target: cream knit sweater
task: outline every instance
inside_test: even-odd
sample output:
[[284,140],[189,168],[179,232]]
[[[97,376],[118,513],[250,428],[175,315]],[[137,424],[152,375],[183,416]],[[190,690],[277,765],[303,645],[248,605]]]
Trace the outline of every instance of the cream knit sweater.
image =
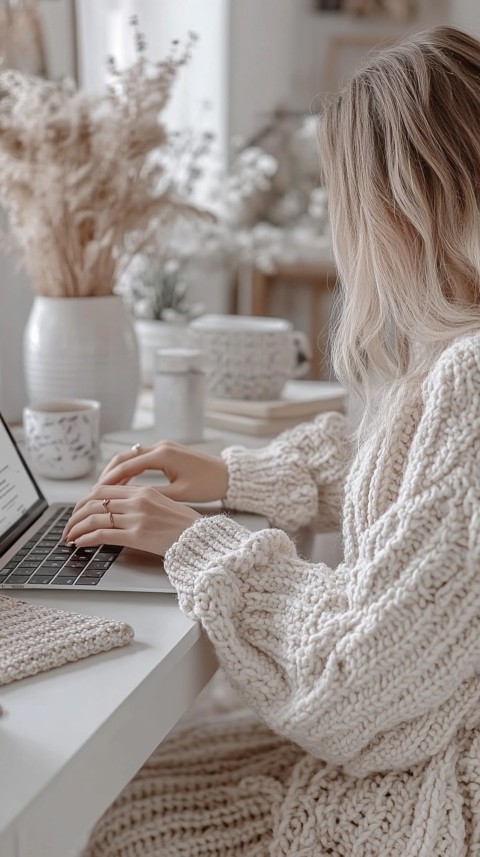
[[228,504],[236,509],[263,512],[276,528],[251,534],[225,515],[197,521],[166,555],[166,570],[177,588],[181,609],[201,622],[230,681],[255,714],[235,714],[175,733],[158,750],[99,823],[90,842],[90,857],[198,857],[202,855],[295,857],[480,857],[480,334],[460,339],[444,352],[426,380],[417,402],[399,411],[391,438],[374,437],[356,458],[347,476],[343,509],[344,562],[335,569],[302,561],[284,531],[315,520],[319,526],[331,526],[339,512],[346,467],[346,426],[340,414],[328,414],[284,434],[264,450],[252,452],[233,447],[224,454],[229,470]]

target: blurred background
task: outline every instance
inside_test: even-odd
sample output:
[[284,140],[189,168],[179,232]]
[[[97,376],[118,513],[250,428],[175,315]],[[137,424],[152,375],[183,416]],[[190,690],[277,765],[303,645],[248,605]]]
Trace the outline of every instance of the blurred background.
[[[206,135],[210,142],[193,191],[198,202],[223,206],[225,230],[210,242],[210,256],[193,248],[184,272],[191,305],[206,311],[285,316],[308,334],[320,355],[312,368],[312,378],[326,378],[329,372],[326,339],[331,295],[335,285],[335,272],[329,242],[326,202],[319,180],[316,144],[316,118],[324,94],[337,88],[371,48],[391,42],[403,34],[439,24],[453,24],[475,33],[480,30],[477,0],[37,0],[0,0],[0,51],[3,65],[55,80],[68,75],[92,95],[102,95],[108,83],[107,57],[113,57],[120,69],[130,65],[136,56],[129,21],[136,15],[140,31],[145,34],[149,59],[158,60],[167,54],[173,39],[184,43],[191,31],[198,36],[191,59],[177,83],[165,118],[172,129]],[[22,375],[21,340],[33,293],[9,256],[0,255],[0,405],[8,416],[17,413],[25,397]]]
[[[106,83],[106,55],[114,55],[122,65],[132,61],[133,49],[127,24],[133,13],[138,15],[141,29],[147,34],[149,54],[157,58],[165,54],[172,39],[183,39],[190,30],[198,33],[199,43],[175,101],[176,118],[186,123],[201,121],[201,104],[205,99],[211,103],[212,111],[205,120],[226,150],[231,134],[252,135],[260,129],[273,109],[282,107],[308,111],[316,95],[335,87],[370,47],[403,33],[445,22],[473,30],[479,26],[479,9],[475,0],[342,0],[267,0],[96,0],[1,0],[3,45],[9,44],[7,58],[37,70],[43,69],[53,78],[66,74],[76,77],[81,85],[94,92],[100,92]],[[28,19],[33,20],[37,9],[44,42],[44,54],[41,58],[29,42]],[[7,38],[5,22],[10,16],[10,31]]]

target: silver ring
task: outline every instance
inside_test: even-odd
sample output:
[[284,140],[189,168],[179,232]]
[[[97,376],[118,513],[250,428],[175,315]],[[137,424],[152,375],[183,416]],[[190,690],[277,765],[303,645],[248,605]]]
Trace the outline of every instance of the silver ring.
[[135,452],[137,455],[141,453],[142,449],[142,448],[141,444],[137,442],[131,448],[131,450]]

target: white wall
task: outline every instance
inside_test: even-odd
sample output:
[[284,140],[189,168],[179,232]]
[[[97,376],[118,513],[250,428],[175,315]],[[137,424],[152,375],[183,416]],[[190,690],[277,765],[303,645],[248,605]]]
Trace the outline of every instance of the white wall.
[[[396,38],[404,33],[447,22],[449,18],[451,0],[418,0],[418,11],[415,19],[407,23],[399,23],[382,17],[362,19],[336,13],[320,13],[313,10],[312,0],[291,0],[296,12],[294,37],[292,91],[294,102],[299,108],[309,109],[312,98],[326,90],[341,85],[342,79],[351,72],[364,53],[375,44],[391,37]],[[344,41],[336,56],[332,56],[331,49],[337,38]],[[346,44],[350,40],[359,44]],[[469,0],[472,4],[478,0]]]
[[47,58],[47,73],[50,78],[55,79],[65,76],[75,77],[76,71],[76,64],[74,0],[39,0],[39,6],[42,22]]
[[[264,125],[274,107],[288,106],[302,110],[309,110],[315,97],[333,85],[340,85],[342,77],[349,73],[368,48],[383,39],[400,36],[406,31],[419,29],[450,21],[450,5],[469,6],[471,13],[478,0],[418,0],[418,11],[414,21],[405,24],[382,18],[358,19],[343,14],[314,12],[312,0],[223,0],[230,8],[228,68],[229,77],[228,126],[231,134],[239,134],[248,138]],[[338,37],[353,41],[358,40],[359,44],[345,47],[332,64],[331,47]]]
[[[0,408],[7,419],[13,422],[21,421],[22,409],[27,399],[24,380],[22,344],[24,327],[28,316],[33,298],[33,292],[26,274],[18,271],[15,258],[6,254],[2,248],[0,254]],[[72,0],[41,0],[40,4],[47,57],[47,72],[50,77],[75,76],[75,62],[73,12]],[[6,225],[4,214],[0,211],[0,228],[4,229]]]
[[[177,39],[184,44],[190,31],[196,33],[199,39],[194,48],[191,62],[180,73],[168,111],[169,122],[176,127],[190,126],[198,130],[212,130],[222,153],[227,148],[227,121],[228,77],[226,73],[227,62],[229,0],[208,0],[208,14],[205,14],[205,4],[196,0],[92,0],[77,0],[79,71],[81,85],[93,94],[104,91],[106,80],[106,58],[113,55],[121,68],[130,64],[135,57],[132,32],[128,22],[134,12],[138,17],[140,31],[146,36],[148,57],[155,61],[163,59],[168,55],[172,40]],[[204,109],[207,101],[210,105],[209,110]]]
[[[76,0],[78,26],[80,81],[90,92],[100,92],[105,84],[105,59],[111,53],[123,64],[133,59],[132,41],[127,22],[134,12],[139,15],[141,29],[146,33],[150,56],[156,59],[166,55],[172,38],[184,40],[189,30],[195,31],[200,37],[191,62],[179,79],[170,113],[174,124],[208,128],[215,133],[222,156],[228,149],[228,141],[232,134],[248,138],[264,125],[274,107],[290,106],[309,110],[313,98],[348,73],[368,48],[382,39],[398,36],[410,29],[417,29],[448,21],[455,14],[458,24],[465,25],[476,17],[475,6],[479,0],[418,0],[418,13],[414,21],[406,25],[380,18],[356,19],[342,14],[314,12],[312,0],[100,0]],[[337,37],[358,40],[361,44],[344,47],[332,64],[331,49]],[[212,109],[207,112],[201,106],[206,99],[212,103]]]
[[[0,253],[0,409],[7,420],[14,422],[21,421],[22,409],[27,399],[25,387],[23,364],[23,331],[33,299],[33,293],[26,275],[17,270],[16,260],[2,249]],[[5,230],[6,220],[4,212],[0,210],[0,228]]]
[[[269,113],[277,106],[287,105],[300,109],[310,109],[316,96],[332,86],[338,86],[370,46],[391,37],[396,38],[405,33],[444,23],[451,23],[475,32],[480,32],[480,0],[418,0],[416,17],[410,22],[400,23],[384,18],[362,19],[336,13],[320,13],[313,10],[313,0],[230,0],[231,8],[229,70],[230,75],[229,126],[231,132],[249,136],[261,127]],[[344,46],[333,62],[330,47],[338,39],[358,41],[357,45]]]
[[478,36],[480,33],[480,8],[478,0],[450,0],[450,22],[454,25],[469,31],[473,34]]
[[[133,59],[130,34],[127,22],[133,11],[138,14],[141,30],[146,33],[150,57],[157,59],[166,55],[172,39],[184,40],[190,30],[199,35],[191,63],[182,73],[176,88],[170,115],[174,124],[208,128],[214,132],[222,153],[227,150],[232,133],[248,137],[259,129],[275,106],[280,106],[290,99],[294,45],[293,41],[297,0],[174,0],[77,0],[80,78],[82,85],[91,92],[101,92],[105,85],[105,58],[112,53],[123,65]],[[206,112],[201,105],[208,99],[213,108]]]
[[293,39],[297,0],[230,0],[229,71],[229,115],[228,122],[231,133],[249,137],[267,122],[273,108],[283,106],[290,101],[294,58],[294,43]]

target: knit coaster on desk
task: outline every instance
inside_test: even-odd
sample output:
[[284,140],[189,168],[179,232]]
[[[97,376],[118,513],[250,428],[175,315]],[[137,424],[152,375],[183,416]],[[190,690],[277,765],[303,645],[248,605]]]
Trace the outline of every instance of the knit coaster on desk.
[[0,595],[0,686],[101,652],[125,645],[133,639],[134,632],[128,624],[112,620],[62,611]]

